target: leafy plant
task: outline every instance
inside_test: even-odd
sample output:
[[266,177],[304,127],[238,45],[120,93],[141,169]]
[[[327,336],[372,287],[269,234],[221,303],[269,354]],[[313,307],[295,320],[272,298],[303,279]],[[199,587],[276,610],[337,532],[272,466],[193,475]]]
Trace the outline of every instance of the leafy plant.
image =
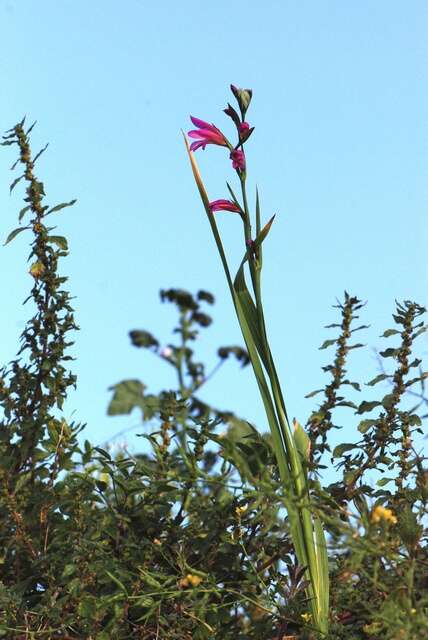
[[[7,237],[7,243],[30,235],[30,293],[26,302],[31,316],[21,335],[17,357],[0,370],[0,637],[17,640],[133,639],[306,640],[327,636],[311,613],[311,575],[296,548],[296,527],[290,514],[313,512],[322,521],[326,535],[330,578],[329,639],[417,640],[427,635],[427,473],[421,447],[425,373],[417,353],[417,342],[425,333],[422,307],[410,301],[399,304],[393,318],[396,326],[382,335],[393,343],[380,352],[381,368],[366,384],[353,381],[351,355],[363,346],[351,337],[365,325],[354,326],[362,302],[346,293],[339,308],[338,335],[325,341],[321,348],[336,351],[324,370],[329,377],[324,388],[308,395],[322,398],[303,428],[297,425],[292,436],[305,492],[297,502],[278,467],[278,432],[263,434],[246,418],[202,400],[199,395],[232,357],[242,367],[258,361],[268,379],[274,373],[257,298],[252,307],[242,274],[250,259],[257,286],[263,236],[261,226],[241,265],[241,275],[231,283],[245,329],[246,348],[236,345],[219,347],[215,366],[209,370],[197,353],[196,333],[210,328],[214,296],[203,289],[194,294],[181,289],[162,289],[161,300],[175,305],[179,319],[169,343],[140,328],[129,332],[131,343],[147,358],[158,357],[176,372],[176,387],[150,393],[150,380],[124,380],[113,386],[108,412],[112,416],[140,411],[142,447],[138,453],[107,443],[100,448],[81,438],[83,425],[67,421],[63,408],[69,389],[76,384],[69,352],[76,326],[65,276],[58,271],[68,252],[67,241],[48,225],[71,201],[51,207],[45,204],[45,189],[34,173],[38,154],[33,157],[24,121],[6,133],[3,145],[16,145],[23,174],[13,181],[12,190],[25,180],[25,205],[18,214],[19,226]],[[235,200],[210,203],[211,212],[227,206],[245,221],[245,209]],[[249,139],[251,128],[228,106],[240,136]],[[328,486],[322,481],[325,464],[336,464],[336,477]],[[346,426],[346,441],[332,446],[332,432]],[[231,159],[242,173],[244,156],[234,153]],[[269,391],[275,412],[277,403],[275,378]],[[239,94],[244,109],[249,94]]]

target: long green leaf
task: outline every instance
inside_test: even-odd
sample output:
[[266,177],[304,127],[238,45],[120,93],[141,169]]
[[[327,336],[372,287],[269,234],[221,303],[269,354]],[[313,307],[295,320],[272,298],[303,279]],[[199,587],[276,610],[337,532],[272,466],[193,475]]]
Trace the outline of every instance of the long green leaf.
[[[223,247],[216,223],[209,206],[209,199],[198,168],[186,138],[183,134],[194,177],[210,223],[224,269],[243,336],[266,412],[274,443],[274,447],[281,478],[286,490],[286,505],[289,519],[291,535],[299,563],[307,568],[310,578],[308,590],[309,602],[314,624],[320,632],[325,633],[327,629],[328,611],[328,576],[327,553],[321,522],[317,518],[313,521],[306,473],[300,457],[304,452],[304,438],[300,430],[295,441],[291,432],[279,381],[267,339],[260,296],[260,276],[261,264],[260,259],[256,274],[255,283],[256,305],[245,282],[244,265],[248,258],[244,256],[233,283],[231,277]],[[257,236],[262,233],[259,244],[259,257],[261,253],[261,245],[269,230],[273,218],[264,229],[260,230],[260,207],[257,193]],[[269,377],[271,390],[267,383],[263,366]]]

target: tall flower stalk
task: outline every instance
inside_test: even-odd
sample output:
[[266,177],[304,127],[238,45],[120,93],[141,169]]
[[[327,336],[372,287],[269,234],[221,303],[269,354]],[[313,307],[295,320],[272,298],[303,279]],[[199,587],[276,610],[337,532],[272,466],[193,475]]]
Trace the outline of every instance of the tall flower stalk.
[[[251,90],[238,88],[232,85],[231,89],[238,103],[240,114],[229,104],[225,112],[234,122],[237,133],[237,142],[234,147],[217,127],[192,117],[192,122],[199,128],[189,132],[189,136],[198,140],[190,145],[185,137],[186,145],[194,177],[210,224],[223,266],[242,333],[252,365],[272,435],[279,472],[285,491],[290,531],[299,564],[306,568],[308,604],[311,624],[319,633],[326,635],[328,628],[329,586],[327,549],[322,524],[311,503],[307,470],[310,451],[310,441],[305,431],[296,420],[291,427],[279,380],[267,337],[261,291],[262,245],[273,223],[274,216],[262,228],[259,197],[256,193],[255,218],[256,233],[253,239],[251,214],[246,190],[247,168],[244,146],[253,131],[245,118],[252,96]],[[236,196],[231,187],[227,184],[231,200],[221,199],[210,201],[194,156],[194,151],[200,148],[204,149],[208,143],[227,148],[240,185],[240,199]],[[242,220],[245,246],[245,252],[236,275],[232,278],[214,213],[222,210],[239,214]],[[252,292],[247,286],[245,269],[248,265]]]

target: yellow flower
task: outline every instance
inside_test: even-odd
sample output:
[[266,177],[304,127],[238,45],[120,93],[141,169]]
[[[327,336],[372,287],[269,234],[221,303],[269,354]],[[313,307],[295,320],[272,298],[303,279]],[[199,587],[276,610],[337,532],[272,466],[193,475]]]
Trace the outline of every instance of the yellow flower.
[[107,485],[109,484],[109,480],[110,478],[109,474],[102,472],[99,476],[99,480]]
[[248,505],[242,505],[244,506],[236,507],[235,511],[238,516],[240,516],[244,513],[245,513],[248,508]]
[[198,576],[191,574],[187,574],[186,577],[180,580],[180,586],[185,588],[191,586],[195,587],[199,585],[202,581],[202,578]]
[[304,613],[300,615],[302,616],[301,617],[305,623],[307,623],[311,620],[311,616],[312,617],[310,613]]
[[31,265],[29,272],[35,279],[39,279],[44,273],[46,269],[42,262],[38,261]]
[[393,514],[392,510],[379,505],[375,507],[372,513],[371,518],[372,523],[379,523],[382,519],[392,524],[397,524],[397,517]]

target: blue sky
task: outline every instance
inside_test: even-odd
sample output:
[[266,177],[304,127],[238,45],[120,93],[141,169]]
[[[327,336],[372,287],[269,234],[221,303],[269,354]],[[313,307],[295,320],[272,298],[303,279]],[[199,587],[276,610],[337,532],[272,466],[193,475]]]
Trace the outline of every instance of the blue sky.
[[[148,328],[165,344],[176,314],[157,300],[160,287],[205,288],[216,294],[215,323],[200,340],[200,353],[213,365],[217,346],[242,342],[209,228],[193,183],[179,130],[189,127],[189,114],[214,122],[231,135],[230,122],[221,112],[230,98],[229,83],[253,88],[254,97],[247,119],[257,128],[247,146],[249,191],[259,185],[264,219],[278,213],[264,252],[264,294],[270,336],[290,414],[304,421],[316,402],[303,396],[325,382],[320,367],[328,362],[330,354],[317,348],[331,334],[322,327],[338,318],[331,306],[346,290],[368,302],[361,319],[372,328],[358,335],[369,347],[353,356],[350,378],[368,382],[378,371],[371,347],[384,346],[379,336],[390,325],[395,299],[412,299],[426,305],[428,288],[427,157],[427,3],[422,1],[328,1],[202,2],[81,0],[0,1],[0,72],[2,79],[0,122],[4,131],[24,116],[39,122],[32,138],[35,149],[51,141],[37,168],[51,205],[76,197],[78,204],[57,217],[60,232],[67,236],[72,251],[62,268],[69,275],[80,331],[76,336],[78,387],[66,407],[74,419],[87,422],[86,437],[100,443],[126,427],[139,424],[137,414],[121,418],[107,418],[108,387],[125,378],[140,378],[155,391],[175,384],[166,365],[129,344],[129,329]],[[28,312],[21,304],[31,285],[25,261],[28,251],[24,235],[0,251],[3,305],[0,315],[2,363],[12,358]],[[206,388],[202,396],[222,408],[230,408],[265,429],[265,420],[250,369],[238,373],[232,362]],[[197,156],[211,199],[226,197],[225,180],[236,181],[223,148],[209,148]],[[0,232],[4,238],[16,223],[20,191],[8,194],[15,149],[4,148],[0,155]],[[238,218],[226,213],[217,215],[233,264],[238,264],[243,250]],[[427,340],[419,342],[421,353],[427,353]]]

